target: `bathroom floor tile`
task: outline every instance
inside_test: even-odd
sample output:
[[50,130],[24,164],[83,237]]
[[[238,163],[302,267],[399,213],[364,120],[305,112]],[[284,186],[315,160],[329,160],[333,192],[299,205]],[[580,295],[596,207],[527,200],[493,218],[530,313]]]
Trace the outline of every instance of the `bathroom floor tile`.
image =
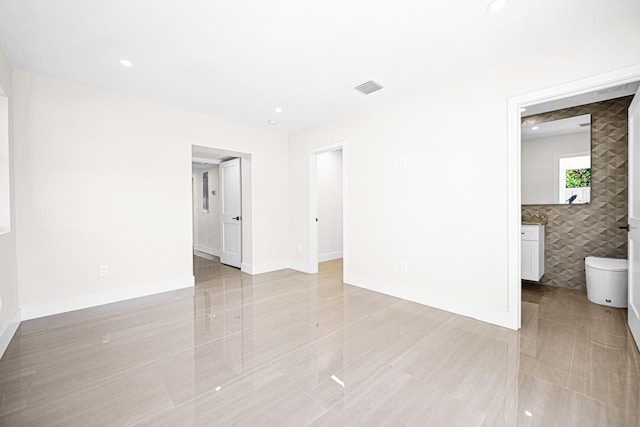
[[589,329],[606,334],[624,336],[626,335],[626,309],[621,309],[598,305],[590,302],[586,297],[586,293],[581,291],[558,288],[554,288],[551,292],[550,290],[540,303],[540,308],[539,317],[556,322]]
[[543,298],[549,291],[547,286],[543,286],[531,282],[523,281],[522,284],[522,301],[534,304],[539,304]]
[[530,328],[527,336],[521,338],[521,371],[531,375],[537,376],[557,383],[564,386],[571,367],[576,338],[579,328],[540,318]]

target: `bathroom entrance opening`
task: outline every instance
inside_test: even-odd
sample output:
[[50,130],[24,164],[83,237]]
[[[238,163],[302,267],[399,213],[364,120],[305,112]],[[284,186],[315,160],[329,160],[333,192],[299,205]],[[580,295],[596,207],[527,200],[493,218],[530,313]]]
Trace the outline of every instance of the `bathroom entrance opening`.
[[[508,254],[508,321],[510,328],[519,329],[521,325],[521,151],[521,112],[523,108],[598,91],[605,91],[612,88],[640,81],[640,65],[626,68],[511,98],[508,101]],[[630,293],[632,287],[636,288],[640,287],[640,268],[636,269],[635,277],[631,276],[632,272],[630,267],[629,276]],[[639,168],[638,160],[633,168]],[[630,167],[630,180],[633,178]],[[637,106],[637,94],[634,102]],[[640,244],[640,238],[635,244]],[[631,319],[632,308],[629,313]],[[639,179],[636,173],[636,181]]]

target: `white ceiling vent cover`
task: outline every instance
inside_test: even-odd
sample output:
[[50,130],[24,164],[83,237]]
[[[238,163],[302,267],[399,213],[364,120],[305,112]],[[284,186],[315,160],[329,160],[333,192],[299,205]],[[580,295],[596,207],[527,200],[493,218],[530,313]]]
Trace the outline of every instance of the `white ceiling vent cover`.
[[354,89],[366,95],[370,94],[383,88],[383,86],[376,82],[370,80],[366,82],[355,87]]

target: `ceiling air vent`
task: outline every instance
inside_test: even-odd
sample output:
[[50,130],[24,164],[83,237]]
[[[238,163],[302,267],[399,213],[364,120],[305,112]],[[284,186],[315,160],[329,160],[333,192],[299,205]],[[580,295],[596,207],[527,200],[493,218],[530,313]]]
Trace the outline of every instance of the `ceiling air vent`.
[[366,82],[355,87],[354,89],[366,95],[370,94],[383,88],[383,86],[376,82],[370,80]]

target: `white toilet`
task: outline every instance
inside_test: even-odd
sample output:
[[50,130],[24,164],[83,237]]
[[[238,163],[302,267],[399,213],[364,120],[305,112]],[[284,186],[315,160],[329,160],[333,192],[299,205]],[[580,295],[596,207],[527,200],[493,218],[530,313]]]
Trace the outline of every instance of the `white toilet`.
[[627,307],[628,295],[627,277],[628,263],[627,259],[620,259],[601,257],[587,256],[585,260],[586,283],[587,289],[587,296],[590,301],[599,304],[619,308],[623,308]]

